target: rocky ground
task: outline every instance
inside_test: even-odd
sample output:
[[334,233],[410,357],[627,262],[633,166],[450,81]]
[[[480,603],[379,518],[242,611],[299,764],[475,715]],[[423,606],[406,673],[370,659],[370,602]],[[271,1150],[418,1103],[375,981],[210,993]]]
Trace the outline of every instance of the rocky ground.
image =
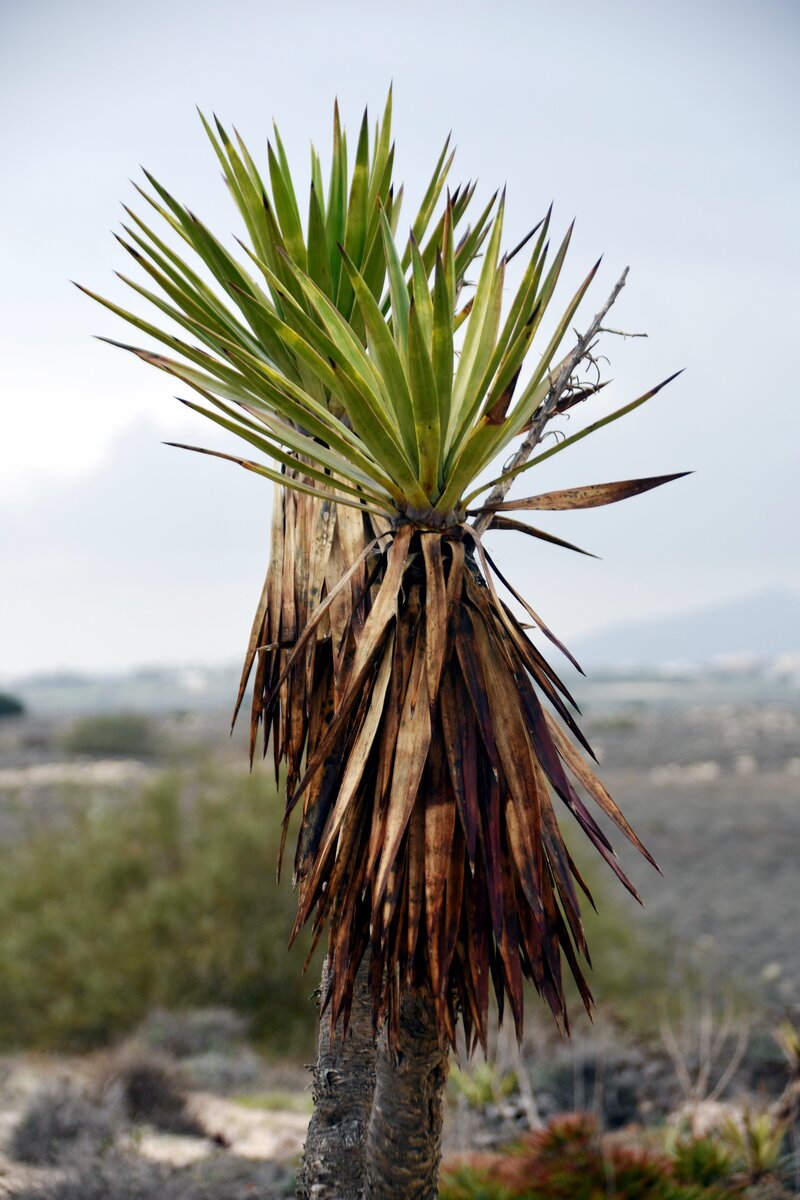
[[[193,1083],[208,1072],[208,1054],[180,1059],[162,1050],[157,1053],[144,1040],[127,1042],[113,1051],[79,1057],[10,1055],[0,1060],[0,1197],[59,1196],[58,1188],[76,1187],[75,1200],[90,1174],[116,1173],[120,1185],[107,1183],[110,1200],[139,1200],[138,1186],[148,1198],[163,1194],[186,1200],[238,1200],[239,1195],[282,1196],[291,1191],[294,1168],[306,1132],[310,1102],[303,1069],[295,1066],[272,1067],[243,1045],[237,1037],[215,1052],[218,1088],[229,1092],[199,1090]],[[224,1084],[247,1077],[251,1090],[247,1095],[231,1094]],[[194,1016],[175,1017],[171,1025],[188,1027]],[[211,1021],[226,1022],[229,1014],[211,1012]],[[156,1026],[167,1017],[157,1012]],[[247,1072],[241,1069],[246,1054]]]
[[[800,939],[797,935],[798,879],[797,850],[800,845],[800,704],[790,703],[739,703],[664,709],[640,704],[588,705],[584,727],[598,755],[603,780],[661,866],[659,876],[616,834],[612,840],[646,904],[644,912],[622,895],[621,904],[636,933],[670,958],[691,961],[707,984],[730,985],[764,1014],[761,1027],[800,1010]],[[452,1080],[447,1139],[452,1150],[500,1143],[534,1121],[566,1107],[593,1107],[610,1127],[662,1118],[686,1102],[679,1064],[663,1045],[656,1054],[624,1041],[612,1027],[583,1031],[569,1047],[539,1039],[534,1021],[524,1063],[504,1042],[483,1077],[473,1068]],[[302,1069],[276,1089],[274,1078],[246,1085],[250,1099],[197,1075],[187,1101],[205,1136],[169,1132],[144,1122],[118,1124],[113,1137],[120,1153],[142,1159],[155,1182],[166,1165],[183,1175],[185,1190],[152,1194],[229,1197],[285,1194],[307,1122],[308,1094]],[[124,803],[126,793],[164,768],[160,758],[76,756],[64,751],[63,722],[30,719],[0,725],[0,837],[7,845],[41,824],[57,823],[65,800],[86,795],[92,803]],[[14,1056],[0,1061],[0,1168],[0,1196],[33,1196],[40,1183],[62,1177],[65,1165],[40,1166],[18,1162],[8,1151],[9,1139],[33,1093],[63,1076],[83,1078],[86,1063]],[[240,770],[245,755],[241,739],[228,741],[223,717],[207,714],[164,720],[174,762],[197,747]],[[784,1082],[779,1054],[759,1032],[732,1077],[734,1090],[767,1097],[778,1095]],[[737,1054],[737,1029],[730,1029],[706,1092]],[[197,1191],[190,1172],[229,1172],[228,1181]],[[695,1040],[683,1054],[693,1080],[702,1066],[702,1048]],[[269,1179],[255,1180],[254,1164],[268,1160],[275,1166]],[[617,885],[610,877],[607,895],[617,895]]]

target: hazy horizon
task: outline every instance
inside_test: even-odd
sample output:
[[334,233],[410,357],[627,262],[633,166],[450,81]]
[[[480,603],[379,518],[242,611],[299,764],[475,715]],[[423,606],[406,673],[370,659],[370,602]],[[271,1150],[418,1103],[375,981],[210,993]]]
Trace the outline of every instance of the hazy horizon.
[[[634,668],[657,672],[682,664],[713,672],[721,669],[746,671],[752,667],[770,668],[782,662],[796,674],[800,658],[800,588],[757,588],[741,595],[619,623],[609,622],[583,631],[570,640],[570,648],[592,672]],[[89,678],[118,677],[153,672],[227,671],[241,667],[245,639],[229,653],[208,658],[189,655],[148,660],[139,659],[107,665],[57,664],[30,671],[0,671],[0,687],[18,682],[71,676]],[[670,652],[659,653],[653,649],[665,636],[674,638],[683,634],[683,642],[675,643]],[[540,634],[538,640],[548,657],[555,662],[561,656]],[[764,626],[765,618],[774,620],[768,628]],[[721,622],[721,628],[715,629],[714,622]]]

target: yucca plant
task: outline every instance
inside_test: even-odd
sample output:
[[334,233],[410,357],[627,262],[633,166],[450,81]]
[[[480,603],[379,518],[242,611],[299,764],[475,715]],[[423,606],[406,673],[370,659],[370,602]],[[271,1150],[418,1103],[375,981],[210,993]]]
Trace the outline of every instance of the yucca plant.
[[[588,892],[558,830],[556,802],[563,803],[628,890],[636,894],[581,794],[589,797],[652,860],[583,756],[592,753],[575,720],[575,702],[529,634],[531,626],[575,661],[497,567],[484,542],[487,529],[519,533],[577,551],[557,536],[519,520],[515,513],[597,507],[643,492],[677,475],[577,487],[508,501],[513,480],[654,396],[663,384],[531,457],[549,422],[598,393],[603,385],[582,375],[624,276],[588,330],[565,355],[562,346],[599,263],[555,320],[550,312],[572,231],[550,252],[550,211],[511,252],[503,252],[504,195],[494,195],[468,223],[476,185],[446,189],[453,155],[446,142],[408,235],[399,236],[402,188],[394,188],[390,97],[373,137],[365,113],[352,167],[336,109],[328,184],[314,149],[305,222],[277,129],[263,178],[242,139],[202,119],[248,233],[237,257],[151,175],[142,195],[160,219],[163,237],[132,211],[121,242],[154,283],[124,280],[162,314],[153,323],[98,296],[94,297],[171,352],[125,347],[189,386],[203,400],[186,403],[258,451],[260,459],[205,450],[270,480],[276,486],[269,569],[249,640],[236,711],[255,667],[250,729],[252,758],[260,725],[286,778],[286,827],[295,808],[301,811],[294,866],[299,908],[292,938],[311,921],[315,943],[327,928],[329,973],[323,1001],[333,1026],[347,1027],[358,968],[368,977],[374,1023],[399,1045],[404,996],[428,996],[437,1038],[454,1045],[459,1019],[469,1048],[486,1042],[491,990],[522,1032],[524,978],[531,980],[560,1024],[566,1026],[562,955],[588,1008],[592,1000],[578,960],[588,956],[577,891]],[[514,294],[506,297],[506,266],[524,251],[525,263]],[[498,584],[525,609],[533,626],[523,624],[498,591]]]

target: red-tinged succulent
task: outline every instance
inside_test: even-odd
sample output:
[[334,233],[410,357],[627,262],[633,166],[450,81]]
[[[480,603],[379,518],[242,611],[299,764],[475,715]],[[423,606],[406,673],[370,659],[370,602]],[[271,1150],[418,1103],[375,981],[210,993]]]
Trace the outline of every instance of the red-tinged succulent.
[[[404,989],[430,984],[441,1033],[453,1041],[459,1015],[470,1045],[485,1041],[491,989],[522,1029],[523,979],[531,979],[559,1021],[566,1021],[562,958],[591,1004],[578,957],[588,957],[577,892],[586,889],[559,831],[555,808],[563,803],[630,892],[609,841],[586,805],[587,796],[650,858],[577,746],[592,754],[575,721],[576,704],[498,590],[498,584],[524,605],[536,630],[565,649],[501,573],[483,544],[486,529],[517,531],[575,550],[570,544],[508,514],[594,507],[632,496],[677,477],[673,475],[504,499],[516,476],[643,403],[663,384],[526,461],[550,420],[601,390],[579,378],[600,322],[564,356],[561,346],[596,269],[582,282],[538,356],[529,356],[560,275],[571,231],[549,261],[550,212],[510,254],[501,254],[504,198],[493,197],[470,226],[464,223],[476,186],[444,192],[452,157],[446,143],[407,239],[396,241],[402,190],[392,185],[391,98],[371,144],[365,115],[351,175],[337,112],[328,189],[313,150],[308,216],[303,223],[280,137],[268,151],[268,188],[242,141],[204,122],[247,230],[249,266],[242,265],[193,214],[148,175],[155,194],[142,193],[178,239],[181,254],[133,213],[122,244],[155,281],[157,291],[126,281],[192,337],[190,343],[104,299],[102,303],[177,354],[133,351],[195,389],[206,405],[184,401],[279,464],[222,455],[276,484],[269,570],[251,633],[236,711],[255,665],[250,756],[260,724],[286,777],[286,819],[300,811],[294,874],[299,897],[295,934],[310,921],[317,939],[328,930],[332,1019],[347,1018],[357,968],[367,955],[376,1018],[396,1033]],[[510,304],[504,312],[506,264],[529,243],[533,248]],[[516,449],[513,465],[483,483],[492,462]],[[469,268],[478,272],[473,296],[462,303]],[[188,245],[201,273],[181,257]]]
[[642,1145],[627,1145],[603,1136],[591,1114],[574,1113],[554,1118],[544,1129],[527,1135],[501,1153],[468,1156],[465,1160],[444,1165],[440,1194],[443,1200],[582,1200],[733,1200],[743,1194],[743,1185],[737,1181],[731,1163],[718,1156],[704,1179],[681,1170],[681,1163]]

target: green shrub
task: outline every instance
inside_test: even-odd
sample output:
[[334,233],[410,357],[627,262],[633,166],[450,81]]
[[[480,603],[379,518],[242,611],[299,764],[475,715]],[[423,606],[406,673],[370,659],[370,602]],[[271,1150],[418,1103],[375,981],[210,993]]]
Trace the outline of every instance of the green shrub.
[[784,1149],[788,1132],[786,1124],[767,1111],[745,1110],[741,1126],[732,1120],[726,1121],[720,1131],[723,1142],[743,1171],[746,1179],[753,1183],[779,1177],[784,1166]]
[[23,715],[26,712],[24,703],[17,697],[7,693],[0,692],[0,719],[8,717],[15,717]]
[[228,777],[166,776],[120,805],[74,809],[55,833],[44,830],[24,844],[0,851],[0,1046],[77,1049],[103,1044],[136,1026],[152,1008],[230,1007],[247,1019],[254,1038],[280,1053],[305,1052],[312,1043],[316,1011],[308,998],[318,976],[318,961],[302,976],[305,947],[286,952],[296,904],[289,882],[274,882],[281,809],[274,788],[253,776]]
[[63,747],[72,754],[102,757],[154,758],[164,751],[164,740],[155,722],[144,714],[121,712],[104,715],[92,715],[80,718],[71,725],[63,737]]
[[454,1064],[448,1073],[448,1085],[452,1094],[463,1096],[469,1106],[480,1111],[488,1105],[511,1095],[517,1090],[518,1083],[516,1072],[502,1072],[491,1062],[473,1062],[461,1068]]
[[590,719],[589,727],[592,734],[607,733],[627,733],[635,731],[640,725],[640,716],[629,709],[623,709],[622,711],[614,712],[599,716]]
[[498,1182],[492,1179],[488,1170],[477,1166],[464,1164],[449,1170],[445,1164],[442,1171],[439,1186],[439,1200],[513,1200],[512,1194]]
[[727,1180],[734,1174],[735,1164],[732,1154],[716,1140],[710,1137],[681,1139],[672,1151],[673,1171],[679,1181],[707,1186]]

